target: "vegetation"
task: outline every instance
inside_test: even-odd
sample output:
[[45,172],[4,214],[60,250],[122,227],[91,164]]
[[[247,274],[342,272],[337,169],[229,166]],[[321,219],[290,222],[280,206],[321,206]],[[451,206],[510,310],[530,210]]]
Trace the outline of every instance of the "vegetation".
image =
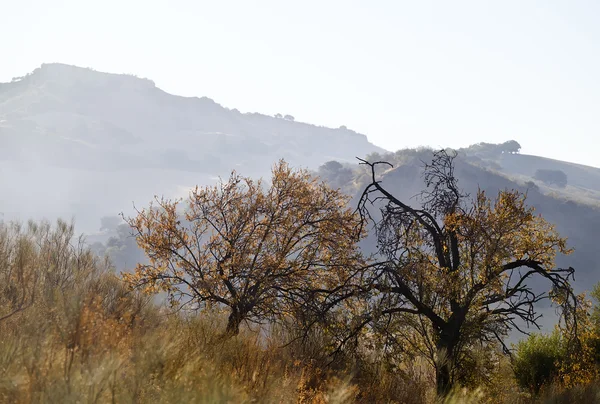
[[[422,402],[427,393],[425,386],[411,384],[411,380],[387,372],[376,364],[365,363],[352,369],[328,369],[322,353],[322,340],[315,335],[310,341],[283,346],[289,339],[282,328],[271,328],[268,336],[244,328],[237,337],[223,341],[220,332],[227,320],[218,309],[206,309],[199,315],[177,313],[155,304],[139,293],[129,291],[105,262],[83,246],[83,240],[74,240],[73,226],[61,221],[54,225],[30,222],[27,226],[0,224],[0,267],[5,287],[1,291],[3,310],[11,310],[12,316],[3,316],[0,327],[3,338],[0,347],[0,402],[26,403],[31,402],[138,402],[267,403],[294,402],[311,403],[384,402],[393,396],[400,402]],[[27,293],[27,305],[21,305],[20,292],[35,290],[36,294]]]
[[549,384],[558,377],[560,363],[564,359],[564,355],[561,344],[561,336],[557,331],[549,335],[543,335],[533,334],[526,340],[520,342],[517,347],[516,359],[514,365],[516,379],[521,386],[530,390],[537,395],[542,387]]
[[[348,198],[303,170],[294,170],[282,161],[274,166],[269,185],[234,174],[226,182],[192,191],[185,207],[178,201],[159,199],[126,222],[148,259],[133,271],[117,276],[109,259],[102,258],[74,234],[73,224],[57,223],[0,224],[0,333],[0,402],[196,402],[399,403],[468,402],[479,403],[592,402],[600,391],[597,381],[600,362],[600,308],[583,295],[575,296],[569,283],[573,270],[554,267],[555,254],[569,252],[564,239],[526,204],[525,196],[517,191],[502,191],[493,199],[481,190],[471,199],[458,188],[452,155],[442,150],[425,169],[425,186],[418,206],[408,205],[389,191],[376,169],[381,163],[364,161],[364,190],[356,211],[348,207]],[[537,303],[548,297],[559,306],[563,315],[551,335],[536,334],[519,343],[511,354],[506,342],[507,334],[525,323],[538,324]],[[369,255],[362,239],[371,230],[378,247]],[[532,277],[549,281],[550,294],[530,285]],[[118,220],[104,219],[104,229],[125,229]],[[343,172],[344,167],[329,163],[328,172]],[[113,241],[113,252],[120,248],[122,236]],[[590,296],[600,299],[600,286]]]
[[469,155],[477,154],[484,158],[491,158],[496,157],[503,153],[519,153],[521,148],[520,144],[514,140],[510,140],[505,142],[501,144],[494,144],[482,142],[471,146],[467,148],[460,149],[459,152]]
[[360,256],[353,235],[359,227],[358,217],[347,206],[347,197],[312,178],[307,171],[293,171],[283,160],[274,167],[270,186],[266,191],[262,183],[233,173],[228,182],[192,191],[182,220],[177,209],[178,201],[157,200],[157,205],[141,211],[137,217],[128,220],[140,246],[150,259],[150,264],[138,264],[135,274],[124,276],[133,287],[143,287],[146,292],[165,291],[169,293],[172,305],[180,307],[191,305],[197,309],[212,305],[222,305],[231,309],[226,331],[228,335],[237,335],[242,321],[259,322],[281,320],[304,307],[314,285],[324,286],[335,282],[340,271],[353,270],[360,262]]
[[558,186],[562,188],[566,187],[567,183],[567,175],[563,171],[557,170],[542,169],[538,169],[535,173],[533,178],[534,178],[543,182],[550,185],[553,184]]
[[[425,168],[426,189],[422,195],[422,207],[411,207],[391,194],[376,178],[377,163],[362,162],[371,168],[372,179],[359,200],[359,211],[362,217],[374,223],[378,246],[377,262],[353,274],[335,294],[341,296],[335,300],[358,297],[365,309],[358,316],[357,325],[350,328],[350,336],[358,335],[362,327],[371,327],[375,333],[386,335],[386,344],[393,344],[399,350],[417,351],[430,361],[436,372],[438,394],[448,394],[454,381],[464,377],[463,365],[471,361],[470,356],[474,348],[495,341],[501,344],[511,330],[519,327],[516,321],[537,325],[537,317],[534,305],[550,295],[533,291],[528,281],[535,276],[548,281],[553,293],[568,310],[576,306],[576,299],[569,282],[573,269],[556,269],[553,264],[556,252],[567,254],[566,241],[555,232],[552,226],[526,206],[524,196],[516,191],[502,191],[493,201],[480,190],[472,202],[460,192],[454,174],[453,155],[441,150]],[[369,208],[374,205],[379,207],[378,217]]]

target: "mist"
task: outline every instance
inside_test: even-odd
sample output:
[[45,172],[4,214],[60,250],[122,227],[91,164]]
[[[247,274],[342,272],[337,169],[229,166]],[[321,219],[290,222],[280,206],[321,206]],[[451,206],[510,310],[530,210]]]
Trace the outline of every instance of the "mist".
[[290,114],[271,116],[243,113],[228,109],[207,98],[183,97],[168,94],[156,87],[152,81],[129,75],[109,74],[62,64],[46,64],[37,69],[0,86],[0,186],[5,196],[0,202],[0,208],[5,220],[47,219],[53,221],[59,218],[74,219],[77,231],[88,234],[98,233],[101,217],[133,214],[134,206],[143,207],[155,196],[174,198],[186,196],[190,188],[214,183],[218,177],[226,177],[234,169],[251,176],[260,177],[268,173],[273,163],[282,158],[295,165],[316,169],[320,164],[333,159],[348,161],[382,149],[368,142],[367,137],[346,128],[332,129],[296,122]]

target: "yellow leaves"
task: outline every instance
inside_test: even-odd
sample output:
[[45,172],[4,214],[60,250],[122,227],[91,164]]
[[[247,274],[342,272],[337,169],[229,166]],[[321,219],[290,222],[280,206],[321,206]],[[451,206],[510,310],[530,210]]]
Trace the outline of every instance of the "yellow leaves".
[[597,343],[599,337],[595,333],[591,335],[584,335],[582,339],[582,345],[580,349],[570,354],[565,361],[560,362],[559,375],[559,380],[561,385],[566,388],[571,388],[580,385],[586,385],[598,379],[598,369],[595,362],[595,351],[592,344]]
[[[470,291],[477,285],[477,296],[502,296],[510,273],[504,266],[519,260],[530,260],[539,261],[544,269],[551,270],[557,253],[570,253],[566,246],[566,240],[560,236],[552,225],[539,216],[533,215],[533,209],[527,206],[524,195],[516,191],[502,191],[492,200],[481,190],[474,199],[472,206],[466,206],[443,217],[443,225],[441,242],[441,252],[449,262],[448,267],[439,266],[435,246],[431,238],[418,224],[406,229],[399,229],[397,237],[402,242],[403,262],[398,268],[397,272],[417,293],[432,296],[431,299],[446,304],[451,300],[462,302],[465,298],[474,299]],[[454,268],[452,259],[454,255],[453,244],[458,252],[458,268]],[[438,310],[443,311],[442,304]]]
[[354,236],[359,224],[359,217],[347,206],[348,198],[314,178],[305,170],[294,170],[281,160],[273,168],[270,186],[233,173],[228,180],[209,187],[196,187],[190,194],[185,212],[178,211],[178,203],[158,199],[129,222],[136,232],[137,242],[150,258],[150,264],[137,267],[135,274],[124,276],[129,283],[143,287],[150,294],[164,287],[172,293],[182,293],[184,289],[197,299],[204,298],[233,301],[256,301],[255,296],[245,295],[259,292],[266,311],[278,310],[285,312],[285,308],[279,307],[281,292],[274,291],[306,287],[312,283],[328,284],[327,277],[339,277],[341,271],[356,264],[361,258]]
[[463,280],[476,279],[481,283],[501,275],[503,265],[511,261],[527,259],[539,261],[547,268],[552,268],[557,251],[563,253],[571,252],[566,247],[566,240],[560,237],[552,225],[545,221],[542,217],[533,215],[533,209],[526,205],[525,195],[515,191],[500,191],[493,202],[483,191],[479,191],[475,199],[473,207],[460,214],[448,215],[444,221],[447,229],[454,229],[459,234],[460,254],[462,265],[465,269]]

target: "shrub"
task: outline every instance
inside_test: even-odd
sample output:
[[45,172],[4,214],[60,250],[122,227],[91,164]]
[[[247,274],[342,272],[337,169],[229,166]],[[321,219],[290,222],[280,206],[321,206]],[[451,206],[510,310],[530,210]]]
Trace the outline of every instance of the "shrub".
[[538,169],[535,173],[533,178],[541,181],[546,184],[550,185],[554,184],[561,188],[566,187],[567,183],[567,176],[564,172],[560,170],[542,169]]
[[517,350],[514,363],[514,370],[517,381],[520,386],[528,389],[537,395],[542,387],[552,382],[558,376],[560,368],[560,362],[565,359],[561,344],[561,336],[557,331],[549,335],[533,334],[526,339],[517,343]]

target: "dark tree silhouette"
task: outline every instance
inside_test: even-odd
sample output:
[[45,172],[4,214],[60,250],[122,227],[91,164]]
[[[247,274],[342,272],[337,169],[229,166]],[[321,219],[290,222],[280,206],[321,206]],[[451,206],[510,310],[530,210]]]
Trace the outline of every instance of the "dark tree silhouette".
[[520,144],[514,140],[510,140],[500,145],[502,152],[507,153],[519,153],[521,148]]
[[[565,242],[553,229],[551,225],[525,205],[525,197],[517,191],[501,191],[493,201],[480,190],[475,198],[469,198],[460,191],[454,171],[454,155],[443,150],[434,154],[433,161],[425,166],[424,177],[426,188],[421,195],[421,207],[413,207],[395,197],[377,177],[376,167],[390,163],[360,161],[371,170],[371,180],[360,197],[358,208],[364,224],[373,224],[378,244],[376,260],[359,273],[351,274],[343,286],[326,298],[325,310],[342,301],[358,299],[349,306],[364,308],[346,328],[340,346],[355,338],[366,328],[385,337],[386,344],[396,340],[396,346],[415,346],[435,366],[438,394],[445,395],[453,385],[456,376],[475,344],[499,343],[508,352],[503,340],[511,329],[521,330],[522,324],[539,326],[535,303],[550,297],[568,314],[577,304],[569,281],[575,270],[554,268],[555,252],[568,253]],[[546,279],[551,287],[550,293],[537,293],[527,283],[533,277]]]

